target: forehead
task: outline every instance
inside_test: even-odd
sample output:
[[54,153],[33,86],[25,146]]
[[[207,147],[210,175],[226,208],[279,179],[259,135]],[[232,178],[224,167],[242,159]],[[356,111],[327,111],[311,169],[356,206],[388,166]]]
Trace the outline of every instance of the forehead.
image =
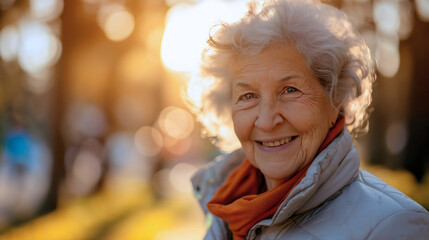
[[283,43],[281,44],[276,44],[268,47],[255,55],[243,57],[238,60],[236,66],[236,77],[239,79],[243,77],[248,78],[249,76],[270,75],[270,76],[275,75],[291,74],[308,75],[310,72],[304,57],[297,49],[294,43]]

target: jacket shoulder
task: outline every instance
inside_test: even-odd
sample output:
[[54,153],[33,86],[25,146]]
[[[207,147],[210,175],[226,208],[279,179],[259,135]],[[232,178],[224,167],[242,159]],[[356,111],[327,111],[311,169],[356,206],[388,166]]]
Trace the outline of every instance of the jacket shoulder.
[[429,235],[429,213],[423,207],[407,196],[396,189],[390,186],[375,176],[368,172],[361,170],[360,178],[357,180],[371,189],[372,194],[378,198],[382,198],[383,206],[389,214],[381,218],[368,237],[368,239],[426,239]]
[[398,190],[391,186],[372,174],[366,171],[361,169],[358,179],[355,182],[362,185],[363,190],[367,191],[371,193],[372,197],[376,196],[379,199],[383,199],[383,204],[388,204],[385,208],[390,208],[393,210],[402,211],[400,210],[406,211],[423,212],[428,213],[425,209],[413,200]]
[[[350,184],[342,189],[338,195],[333,199],[326,202],[322,205],[308,213],[296,222],[294,231],[289,231],[290,233],[295,232],[305,233],[315,237],[315,239],[337,239],[339,235],[343,239],[421,239],[428,236],[429,226],[429,213],[420,205],[402,193],[366,171],[360,170],[356,179]],[[401,235],[396,233],[401,231]],[[398,236],[407,236],[402,238]]]
[[368,238],[369,240],[373,240],[394,239],[400,240],[414,239],[419,240],[428,239],[429,235],[429,214],[422,212],[406,211],[402,211],[394,214],[381,221],[370,234]]

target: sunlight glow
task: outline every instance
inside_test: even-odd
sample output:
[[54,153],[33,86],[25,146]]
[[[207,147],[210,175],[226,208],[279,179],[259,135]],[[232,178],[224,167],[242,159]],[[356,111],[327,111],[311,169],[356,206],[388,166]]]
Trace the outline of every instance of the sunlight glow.
[[198,71],[199,64],[202,50],[206,47],[206,42],[208,38],[210,28],[217,23],[223,22],[232,22],[238,20],[247,10],[245,1],[206,1],[202,3],[194,5],[184,4],[178,4],[171,8],[167,15],[167,23],[161,47],[161,55],[164,65],[171,70],[181,72],[187,72],[189,73]]

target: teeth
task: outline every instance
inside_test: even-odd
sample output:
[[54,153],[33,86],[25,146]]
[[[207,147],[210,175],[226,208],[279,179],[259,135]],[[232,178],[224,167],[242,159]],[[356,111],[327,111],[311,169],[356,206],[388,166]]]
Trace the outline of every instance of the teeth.
[[263,146],[274,147],[282,145],[290,142],[293,139],[290,137],[287,138],[275,141],[269,142],[262,142],[262,144]]

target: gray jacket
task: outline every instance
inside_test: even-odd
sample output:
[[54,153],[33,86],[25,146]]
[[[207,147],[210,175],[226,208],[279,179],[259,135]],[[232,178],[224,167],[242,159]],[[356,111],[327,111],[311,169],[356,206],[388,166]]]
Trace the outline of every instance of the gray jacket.
[[[291,192],[271,219],[265,219],[256,224],[250,229],[246,239],[264,239],[268,240],[285,239],[348,239],[429,239],[429,213],[422,207],[414,201],[373,175],[359,168],[360,161],[351,137],[346,129],[324,150],[317,156],[309,168],[306,175],[302,180]],[[215,192],[224,182],[226,178],[244,159],[243,151],[239,150],[215,160],[210,166],[198,171],[192,179],[195,193],[207,218],[208,230],[204,240],[217,240],[232,239],[226,224],[223,220],[211,214],[206,207],[207,202],[212,198]]]

